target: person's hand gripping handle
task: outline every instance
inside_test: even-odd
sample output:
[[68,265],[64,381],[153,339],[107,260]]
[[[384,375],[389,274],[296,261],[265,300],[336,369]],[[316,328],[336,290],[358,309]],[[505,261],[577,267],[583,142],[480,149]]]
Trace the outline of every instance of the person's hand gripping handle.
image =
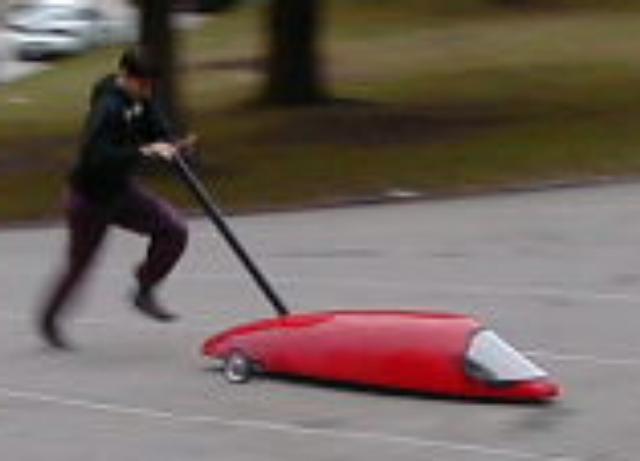
[[194,148],[197,138],[195,135],[188,135],[188,136],[175,142],[156,142],[144,145],[140,150],[143,156],[160,158],[167,161],[171,161],[178,155],[188,152]]

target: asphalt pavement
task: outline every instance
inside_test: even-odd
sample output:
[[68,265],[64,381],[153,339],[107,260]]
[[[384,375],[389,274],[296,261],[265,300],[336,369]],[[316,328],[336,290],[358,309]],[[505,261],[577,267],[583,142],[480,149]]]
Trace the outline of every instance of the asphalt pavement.
[[0,27],[0,85],[12,82],[33,73],[46,68],[46,64],[42,63],[18,60],[11,49],[9,40],[6,31]]
[[236,324],[272,315],[267,305],[205,219],[190,220],[191,242],[182,264],[164,288],[164,299],[183,316],[176,325],[158,325],[133,313],[125,297],[131,282],[131,268],[144,251],[144,242],[137,237],[114,230],[94,274],[80,296],[67,330],[78,349],[70,354],[45,349],[33,329],[33,312],[63,258],[64,228],[4,229],[0,234],[0,442],[4,459],[37,461],[134,460],[316,461],[343,460],[445,460],[449,461],[530,460],[634,461],[640,451],[640,309],[640,185],[631,184],[451,200],[236,217],[230,222],[294,311],[402,308],[443,310],[470,314],[478,318],[552,374],[562,385],[565,393],[552,405],[497,404],[386,394],[262,378],[243,385],[231,385],[210,370],[199,354],[200,343],[208,336]]

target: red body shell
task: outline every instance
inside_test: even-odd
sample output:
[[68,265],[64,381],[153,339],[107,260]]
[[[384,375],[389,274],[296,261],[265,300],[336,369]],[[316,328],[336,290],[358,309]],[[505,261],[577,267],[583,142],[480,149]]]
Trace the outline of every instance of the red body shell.
[[546,378],[495,386],[470,376],[465,370],[465,355],[473,335],[483,327],[477,321],[467,316],[446,314],[388,311],[339,311],[332,312],[300,314],[265,320],[237,327],[209,338],[203,345],[203,355],[213,358],[224,359],[232,351],[239,350],[260,364],[264,372],[291,375],[316,379],[447,396],[488,399],[546,401],[558,395],[559,387]]

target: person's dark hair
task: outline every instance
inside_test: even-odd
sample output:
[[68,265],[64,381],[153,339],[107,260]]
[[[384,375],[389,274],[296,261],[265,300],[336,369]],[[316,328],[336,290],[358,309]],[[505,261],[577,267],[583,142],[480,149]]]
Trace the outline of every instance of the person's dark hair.
[[119,69],[128,76],[140,78],[157,78],[157,71],[151,60],[145,50],[139,47],[133,47],[124,51],[119,62]]

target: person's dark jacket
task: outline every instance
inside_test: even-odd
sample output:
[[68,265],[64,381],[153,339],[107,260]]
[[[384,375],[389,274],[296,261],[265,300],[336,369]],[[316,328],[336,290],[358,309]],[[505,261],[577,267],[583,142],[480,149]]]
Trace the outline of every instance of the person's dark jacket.
[[70,176],[70,181],[73,188],[95,202],[110,203],[117,199],[129,187],[132,174],[142,158],[140,147],[147,143],[165,140],[169,140],[170,136],[168,125],[155,105],[149,101],[134,101],[117,82],[116,77],[112,75],[104,78],[95,85],[91,97],[90,111],[87,117],[81,141],[79,158]]

